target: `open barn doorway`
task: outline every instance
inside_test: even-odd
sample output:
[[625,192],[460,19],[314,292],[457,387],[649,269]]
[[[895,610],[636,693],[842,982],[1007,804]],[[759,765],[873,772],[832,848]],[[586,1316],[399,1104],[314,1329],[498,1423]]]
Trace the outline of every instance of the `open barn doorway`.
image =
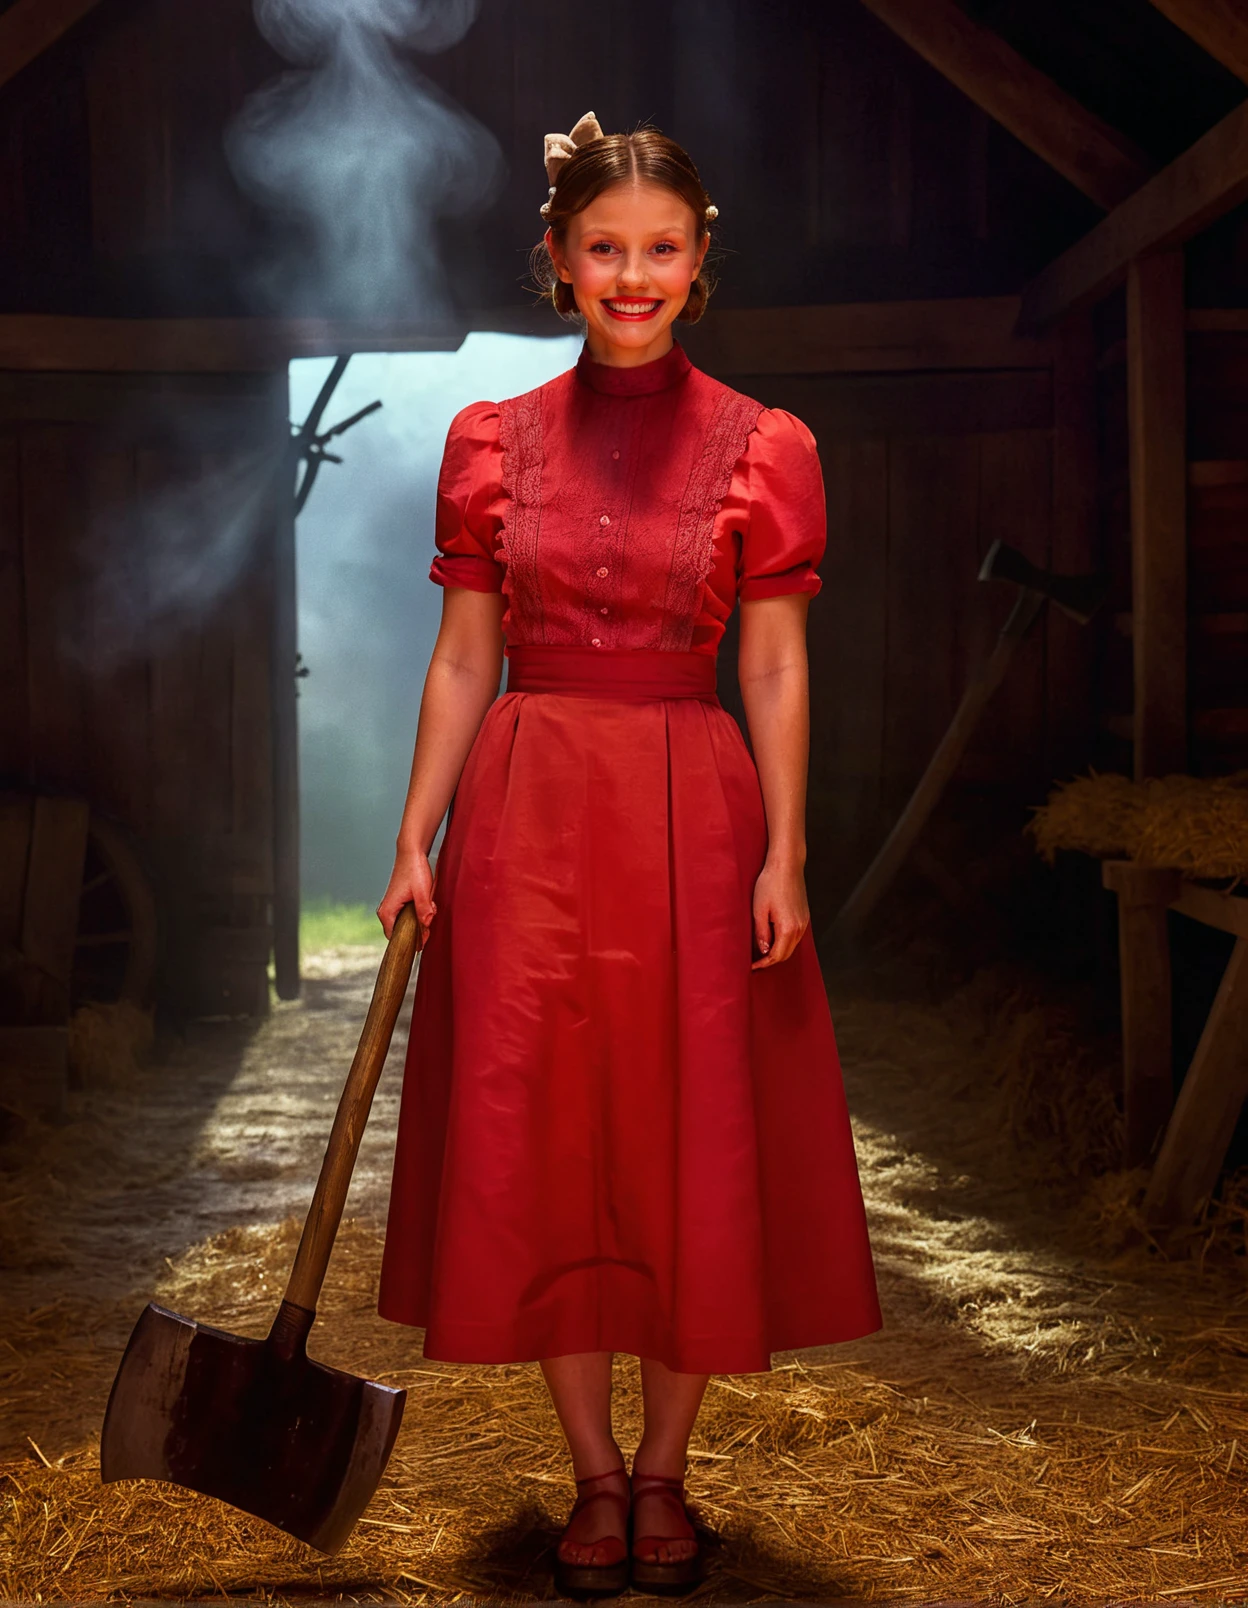
[[[441,594],[427,579],[432,558],[436,481],[447,428],[458,409],[479,398],[502,399],[539,385],[575,363],[580,338],[543,338],[471,332],[456,352],[358,353],[348,362],[321,423],[325,431],[379,400],[383,405],[329,445],[336,458],[320,474],[296,522],[299,671],[298,701],[302,931],[314,944],[380,940],[374,909],[386,885],[410,762],[420,695],[440,618]],[[307,417],[332,367],[333,358],[295,360],[290,367],[291,416],[297,422]]]

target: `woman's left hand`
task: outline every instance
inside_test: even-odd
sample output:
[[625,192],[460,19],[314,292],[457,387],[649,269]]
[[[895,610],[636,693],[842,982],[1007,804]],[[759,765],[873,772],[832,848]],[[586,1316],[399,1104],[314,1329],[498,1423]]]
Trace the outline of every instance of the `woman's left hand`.
[[810,917],[803,871],[800,866],[774,864],[768,859],[755,884],[753,898],[754,938],[761,958],[752,962],[751,969],[760,969],[781,963],[792,955],[809,923]]

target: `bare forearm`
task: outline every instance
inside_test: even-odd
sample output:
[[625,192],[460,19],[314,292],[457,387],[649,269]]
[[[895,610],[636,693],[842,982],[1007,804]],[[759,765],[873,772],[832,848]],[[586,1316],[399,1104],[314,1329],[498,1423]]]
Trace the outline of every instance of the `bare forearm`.
[[785,662],[756,674],[746,672],[740,676],[740,685],[763,796],[768,830],[768,861],[802,868],[806,859],[805,815],[809,744],[809,703],[807,662],[804,650],[796,644]]
[[398,840],[399,851],[414,850],[426,856],[454,793],[466,759],[486,713],[497,694],[500,670],[458,663],[435,652],[425,681],[409,785]]

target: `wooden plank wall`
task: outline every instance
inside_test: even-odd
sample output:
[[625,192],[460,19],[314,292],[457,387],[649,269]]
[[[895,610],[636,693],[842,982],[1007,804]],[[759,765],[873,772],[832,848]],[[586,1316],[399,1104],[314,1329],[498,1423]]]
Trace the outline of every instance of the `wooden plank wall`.
[[[273,604],[274,464],[286,438],[286,376],[237,378],[0,374],[0,683],[0,776],[7,785],[79,795],[133,833],[157,883],[166,958],[161,997],[189,1013],[252,1012],[266,1005],[273,877],[270,670]],[[179,603],[173,555],[191,568],[190,604]]]
[[[807,420],[820,443],[828,492],[830,526],[823,592],[812,615],[812,802],[841,858],[863,865],[897,815],[946,729],[969,678],[989,652],[1011,604],[1013,589],[985,586],[975,577],[987,548],[1000,537],[1042,565],[1050,560],[1052,499],[1051,395],[1047,376],[1014,374],[986,376],[896,376],[871,387],[889,393],[887,418],[869,407],[857,415],[858,386],[841,381],[814,388],[776,379],[758,386],[771,405],[787,406]],[[1040,795],[1046,776],[1045,638],[1041,630],[1023,647],[960,768],[961,783]]]
[[[539,236],[544,132],[573,125],[585,84],[605,127],[621,130],[651,120],[689,146],[719,207],[723,302],[741,306],[1011,292],[1098,217],[1094,207],[919,58],[856,0],[738,0],[659,0],[642,29],[622,29],[610,8],[570,8],[564,0],[485,0],[476,23],[449,52],[417,58],[418,67],[496,135],[511,172],[486,216],[442,231],[455,292],[465,307],[526,306],[522,252]],[[237,192],[222,149],[222,131],[249,94],[288,68],[259,36],[249,0],[131,0],[101,8],[0,92],[0,309],[132,314],[254,312],[246,271],[287,224],[261,216]]]
[[[998,319],[994,303],[966,304],[952,317],[933,304],[856,310],[863,330],[845,362],[888,364],[890,372],[725,373],[734,386],[804,419],[819,441],[828,501],[829,541],[809,628],[812,686],[811,885],[828,916],[886,834],[947,727],[969,679],[990,652],[1015,596],[1013,587],[981,583],[976,577],[987,548],[999,538],[1041,566],[1079,573],[1095,566],[1094,347],[1082,322],[1049,346],[1014,351],[998,338],[996,367],[986,341],[976,351],[972,325]],[[1090,757],[1089,684],[1094,657],[1089,634],[1049,610],[1018,655],[960,767],[950,800],[953,816],[974,795],[1000,820],[1042,800],[1053,780],[1082,768]],[[966,326],[969,368],[959,368],[954,350],[902,334],[925,319],[932,328]],[[805,367],[821,348],[808,317],[805,361],[794,345],[793,365]],[[779,319],[779,313],[741,315],[743,320]],[[731,358],[734,343],[720,338],[718,351]]]

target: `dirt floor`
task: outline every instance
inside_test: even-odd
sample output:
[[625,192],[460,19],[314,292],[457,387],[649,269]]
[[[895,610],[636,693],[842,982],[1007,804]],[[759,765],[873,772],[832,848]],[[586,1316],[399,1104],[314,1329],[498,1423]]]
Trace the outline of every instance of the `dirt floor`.
[[[908,1600],[1242,1600],[1248,1597],[1248,1540],[1243,1527],[1248,1464],[1248,1299],[1241,1181],[1235,1179],[1201,1229],[1176,1246],[1153,1245],[1135,1215],[1143,1175],[1114,1172],[1113,1044],[1090,1044],[1072,1019],[1001,974],[985,974],[936,1004],[839,981],[832,990],[886,1319],[883,1331],[848,1345],[778,1357],[772,1373],[713,1380],[693,1451],[689,1484],[712,1549],[702,1597]],[[230,1509],[163,1485],[98,1483],[98,1427],[128,1328],[149,1298],[237,1332],[263,1335],[277,1302],[376,967],[376,951],[342,950],[312,957],[304,996],[257,1027],[204,1023],[74,1095],[68,1123],[30,1129],[6,1147],[0,1179],[0,1598],[49,1601],[235,1593],[443,1602],[467,1595],[515,1600],[551,1597],[550,1550],[573,1492],[536,1367],[456,1368],[421,1361],[418,1335],[376,1317],[374,1293],[399,1085],[397,1049],[381,1085],[311,1348],[315,1356],[409,1390],[404,1427],[382,1487],[344,1551],[329,1560]],[[618,1364],[621,1442],[630,1447],[639,1430],[635,1364]]]

